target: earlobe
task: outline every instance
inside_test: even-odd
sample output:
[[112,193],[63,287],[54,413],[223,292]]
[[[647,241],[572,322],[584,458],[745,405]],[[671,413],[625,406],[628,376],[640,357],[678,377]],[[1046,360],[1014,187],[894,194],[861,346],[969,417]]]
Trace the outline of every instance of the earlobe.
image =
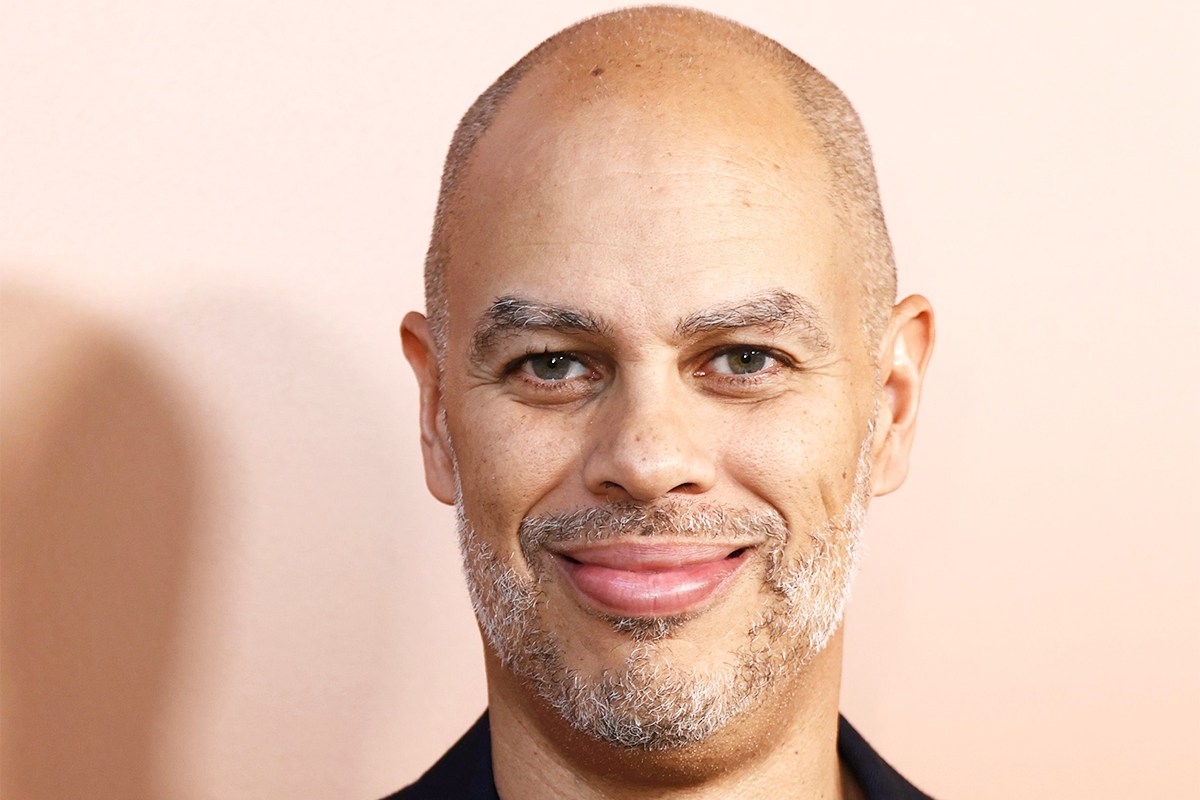
[[403,352],[413,370],[418,383],[420,404],[419,417],[420,436],[427,487],[434,497],[446,504],[453,504],[455,500],[454,466],[448,431],[445,427],[445,415],[437,350],[428,319],[418,312],[409,312],[404,318],[400,330]]
[[876,497],[888,493],[901,486],[907,474],[909,455],[915,434],[916,419],[925,371],[933,348],[935,333],[932,307],[927,299],[918,294],[906,298],[896,305],[881,347],[879,368],[882,384],[881,403],[877,419],[872,468],[872,492]]

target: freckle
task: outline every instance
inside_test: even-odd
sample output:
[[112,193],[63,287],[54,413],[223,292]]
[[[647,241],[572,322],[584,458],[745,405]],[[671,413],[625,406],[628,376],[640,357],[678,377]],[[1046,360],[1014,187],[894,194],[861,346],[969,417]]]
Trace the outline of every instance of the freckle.
[[639,63],[635,63],[634,66],[636,68],[641,68],[642,65]]
[[595,77],[598,77],[602,75],[604,71],[602,67],[596,66],[591,72],[590,74]]
[[848,474],[847,470],[843,469],[841,478],[846,479],[848,475]]
[[742,202],[745,207],[751,207],[751,202],[748,200],[744,199]]

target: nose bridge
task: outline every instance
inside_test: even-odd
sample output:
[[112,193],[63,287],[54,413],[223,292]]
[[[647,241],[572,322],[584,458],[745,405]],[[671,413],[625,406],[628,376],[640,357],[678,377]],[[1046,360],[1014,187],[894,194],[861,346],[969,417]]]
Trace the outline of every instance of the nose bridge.
[[646,502],[673,492],[693,494],[710,490],[715,480],[715,455],[702,440],[701,420],[696,417],[693,405],[696,401],[677,376],[653,376],[629,373],[624,377],[597,424],[597,431],[585,468],[585,480],[591,492],[600,495]]

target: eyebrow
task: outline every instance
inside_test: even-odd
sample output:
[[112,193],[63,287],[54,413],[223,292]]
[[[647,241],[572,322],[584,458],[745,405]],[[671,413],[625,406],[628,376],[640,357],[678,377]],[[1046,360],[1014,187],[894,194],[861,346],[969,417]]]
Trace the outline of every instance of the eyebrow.
[[822,316],[812,303],[800,296],[782,289],[774,289],[725,305],[717,305],[685,317],[676,325],[676,334],[681,337],[694,337],[755,327],[762,328],[775,332],[794,332],[803,337],[811,347],[824,354],[833,348]]
[[502,339],[520,332],[533,330],[602,335],[610,332],[610,326],[585,311],[569,307],[550,304],[516,296],[506,295],[494,300],[481,317],[472,337],[470,348],[470,359],[476,362],[483,360],[489,350]]
[[[687,316],[677,323],[674,333],[681,338],[690,338],[756,327],[774,332],[795,331],[816,351],[824,354],[833,348],[821,316],[811,302],[787,290],[775,289],[727,304],[713,306]],[[603,336],[611,334],[611,325],[583,310],[506,294],[493,301],[481,317],[472,336],[469,353],[470,360],[478,364],[498,342],[519,332],[548,331]]]

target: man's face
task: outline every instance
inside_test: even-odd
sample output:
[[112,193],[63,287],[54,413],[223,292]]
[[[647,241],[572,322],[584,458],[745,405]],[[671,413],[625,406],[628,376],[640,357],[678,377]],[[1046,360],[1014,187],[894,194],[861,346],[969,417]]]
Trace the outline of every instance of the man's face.
[[653,748],[699,741],[763,699],[825,644],[838,625],[868,491],[871,421],[878,395],[875,366],[862,333],[859,292],[826,191],[825,168],[814,142],[798,137],[747,136],[727,118],[684,124],[614,100],[529,128],[518,95],[479,145],[457,209],[447,281],[447,342],[441,365],[446,444],[455,472],[429,482],[455,485],[469,583],[485,636],[501,663],[574,725],[613,743]]

